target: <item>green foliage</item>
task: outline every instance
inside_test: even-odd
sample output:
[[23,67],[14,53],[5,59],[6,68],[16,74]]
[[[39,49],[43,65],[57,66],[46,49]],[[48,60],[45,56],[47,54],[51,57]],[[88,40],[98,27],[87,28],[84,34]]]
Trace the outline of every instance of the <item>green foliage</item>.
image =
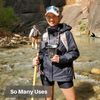
[[17,20],[17,18],[15,14],[13,9],[11,7],[3,8],[5,7],[0,7],[0,27],[5,28],[3,29],[11,30],[12,26],[14,25]]
[[3,2],[5,1],[1,0],[0,1],[0,9],[3,5]]
[[87,31],[88,27],[87,23],[82,21],[81,21],[77,24],[79,24],[79,31],[82,32]]

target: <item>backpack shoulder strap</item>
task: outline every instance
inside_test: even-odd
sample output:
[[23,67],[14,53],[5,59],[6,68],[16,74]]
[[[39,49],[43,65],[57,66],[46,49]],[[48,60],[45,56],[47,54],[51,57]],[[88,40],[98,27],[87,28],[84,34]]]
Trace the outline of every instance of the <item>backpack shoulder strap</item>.
[[[64,33],[60,34],[60,38],[66,49],[68,52],[68,45],[66,35],[65,31]],[[48,32],[46,32],[44,33],[42,38],[44,42],[47,42],[48,40]]]
[[60,34],[60,38],[66,49],[68,52],[68,45],[66,35],[65,31],[64,33]]
[[42,37],[42,40],[45,42],[49,41],[48,40],[48,32],[45,32]]
[[33,35],[34,29],[32,28],[29,34],[29,37],[32,37]]

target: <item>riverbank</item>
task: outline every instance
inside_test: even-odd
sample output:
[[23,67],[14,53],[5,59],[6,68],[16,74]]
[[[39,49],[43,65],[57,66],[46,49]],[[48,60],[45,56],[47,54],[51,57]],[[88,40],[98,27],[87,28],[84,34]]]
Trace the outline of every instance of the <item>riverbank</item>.
[[[100,39],[95,39],[88,37],[84,36],[80,36],[75,38],[79,48],[81,54],[79,58],[74,62],[75,74],[76,78],[74,81],[76,92],[78,99],[79,100],[100,100],[100,75],[95,74],[91,73],[91,69],[94,68],[100,68],[100,47]],[[32,65],[32,60],[34,56],[35,56],[37,51],[31,48],[31,45],[23,45],[18,48],[7,49],[1,48],[0,49],[0,100],[27,100],[25,99],[5,98],[3,95],[4,91],[6,86],[13,85],[31,85],[32,83],[33,70]],[[65,100],[63,95],[57,85],[55,87],[55,100]],[[36,83],[40,84],[40,80]]]

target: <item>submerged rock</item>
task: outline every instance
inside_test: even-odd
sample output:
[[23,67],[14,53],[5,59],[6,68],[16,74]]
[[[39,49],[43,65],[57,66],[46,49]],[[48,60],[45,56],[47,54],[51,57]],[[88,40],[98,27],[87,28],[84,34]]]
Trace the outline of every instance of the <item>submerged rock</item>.
[[100,68],[92,68],[91,71],[91,73],[95,74],[99,74],[100,76]]

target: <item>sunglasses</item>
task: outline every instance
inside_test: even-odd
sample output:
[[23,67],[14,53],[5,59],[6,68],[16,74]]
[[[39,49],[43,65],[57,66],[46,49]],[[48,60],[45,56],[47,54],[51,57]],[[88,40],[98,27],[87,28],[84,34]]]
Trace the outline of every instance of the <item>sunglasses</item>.
[[49,6],[51,7],[47,7],[46,10],[47,11],[51,9],[56,10],[54,11],[59,12],[59,8],[58,8],[54,6]]

